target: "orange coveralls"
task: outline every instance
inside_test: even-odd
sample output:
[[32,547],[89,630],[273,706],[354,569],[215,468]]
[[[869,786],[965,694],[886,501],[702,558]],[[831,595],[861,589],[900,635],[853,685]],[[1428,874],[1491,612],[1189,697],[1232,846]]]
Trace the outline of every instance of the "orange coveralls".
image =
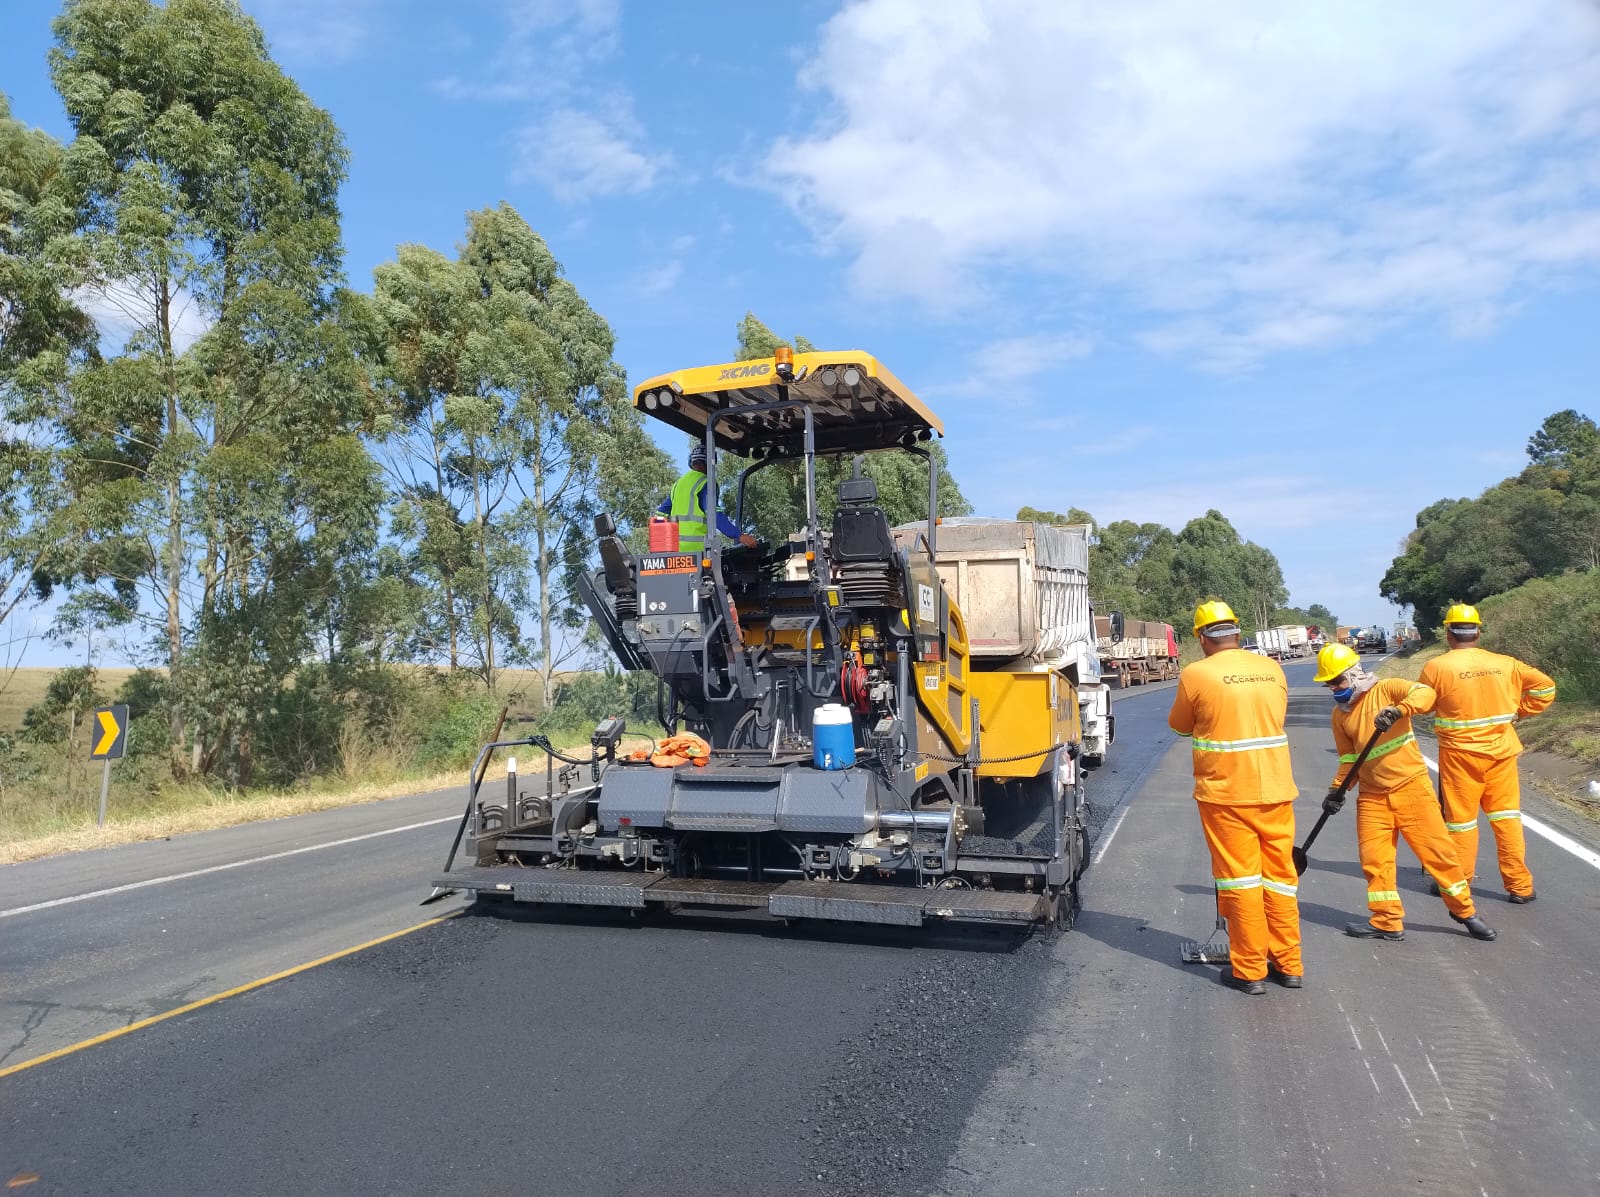
[[1532,876],[1526,865],[1517,764],[1523,746],[1514,728],[1515,719],[1544,711],[1555,699],[1555,684],[1548,675],[1514,658],[1475,647],[1452,649],[1424,666],[1420,680],[1437,691],[1434,730],[1439,743],[1440,786],[1447,824],[1468,877],[1475,876],[1480,805],[1496,837],[1501,878],[1508,894],[1528,895],[1535,889]]
[[1436,698],[1430,686],[1398,679],[1384,679],[1356,698],[1349,712],[1335,705],[1331,721],[1340,762],[1332,785],[1340,785],[1373,731],[1377,714],[1392,705],[1406,714],[1379,737],[1356,779],[1359,789],[1356,811],[1359,854],[1368,887],[1367,898],[1372,926],[1389,931],[1403,930],[1404,913],[1396,878],[1396,846],[1401,835],[1436,881],[1448,910],[1461,920],[1476,913],[1465,870],[1461,867],[1429,779],[1427,766],[1416,743],[1409,716],[1430,711]]
[[1211,858],[1219,907],[1228,927],[1233,973],[1244,980],[1264,979],[1269,957],[1287,975],[1303,975],[1296,874],[1292,855],[1295,836],[1293,801],[1296,795],[1285,728],[1288,683],[1278,663],[1238,649],[1220,651],[1182,669],[1169,720],[1171,729],[1192,739],[1194,793]]

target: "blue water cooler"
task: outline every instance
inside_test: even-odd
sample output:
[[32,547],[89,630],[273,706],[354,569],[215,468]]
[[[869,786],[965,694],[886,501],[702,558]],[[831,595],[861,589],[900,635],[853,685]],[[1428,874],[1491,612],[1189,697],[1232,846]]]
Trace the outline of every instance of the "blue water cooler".
[[855,762],[855,752],[853,720],[850,710],[843,705],[830,703],[819,707],[814,711],[813,738],[814,763],[819,769],[838,770],[853,766]]

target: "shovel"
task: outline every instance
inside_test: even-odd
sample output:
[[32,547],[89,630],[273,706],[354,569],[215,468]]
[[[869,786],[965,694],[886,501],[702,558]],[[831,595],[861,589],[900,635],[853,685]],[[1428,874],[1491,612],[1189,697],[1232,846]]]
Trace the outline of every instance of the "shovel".
[[[1314,825],[1302,846],[1296,846],[1292,852],[1292,858],[1298,875],[1303,875],[1309,864],[1308,851],[1332,813],[1325,809]],[[1382,733],[1382,729],[1375,729],[1335,793],[1342,798],[1355,781],[1360,769]]]

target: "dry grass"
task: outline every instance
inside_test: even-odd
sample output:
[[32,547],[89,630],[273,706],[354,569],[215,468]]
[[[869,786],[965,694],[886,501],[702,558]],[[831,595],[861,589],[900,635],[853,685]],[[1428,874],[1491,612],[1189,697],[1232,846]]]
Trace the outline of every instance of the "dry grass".
[[[98,796],[63,801],[43,792],[24,799],[9,796],[0,823],[0,865],[84,850],[140,842],[466,785],[466,769],[430,774],[404,774],[387,760],[368,758],[372,771],[355,783],[333,781],[294,791],[234,791],[203,786],[167,784],[153,793],[120,793],[114,776],[106,826],[94,826]],[[490,763],[485,776],[486,785],[505,778],[507,753],[503,750]],[[587,737],[553,737],[557,747],[585,756]],[[521,768],[544,770],[543,754],[531,749],[521,757]],[[624,749],[649,743],[646,735],[624,738]]]
[[1569,811],[1595,823],[1600,823],[1600,801],[1588,795],[1586,786],[1550,778],[1532,778],[1532,787],[1545,797]]
[[1418,680],[1422,669],[1430,661],[1443,654],[1447,650],[1441,645],[1433,645],[1404,655],[1397,655],[1387,658],[1375,672],[1381,678],[1399,678],[1410,681]]
[[[0,670],[0,732],[15,731],[21,729],[24,713],[43,699],[47,688],[58,669],[46,667],[36,668],[19,668],[14,671]],[[137,671],[130,668],[98,669],[97,685],[107,696],[112,695]]]
[[1527,748],[1551,753],[1590,767],[1600,767],[1600,711],[1590,708],[1573,706],[1563,707],[1558,697],[1557,704],[1548,711],[1530,719],[1519,721],[1516,727],[1519,737]]
[[[58,670],[52,667],[29,667],[12,670],[0,668],[0,733],[21,729],[24,713],[43,699],[49,683]],[[496,692],[514,700],[518,710],[532,712],[540,710],[542,690],[538,672],[530,669],[506,669],[499,672]],[[130,668],[103,668],[97,670],[97,686],[108,696],[113,695],[137,670]],[[428,666],[395,665],[396,670],[414,672],[440,672]],[[576,675],[573,671],[558,671],[554,676],[555,684],[560,683]]]

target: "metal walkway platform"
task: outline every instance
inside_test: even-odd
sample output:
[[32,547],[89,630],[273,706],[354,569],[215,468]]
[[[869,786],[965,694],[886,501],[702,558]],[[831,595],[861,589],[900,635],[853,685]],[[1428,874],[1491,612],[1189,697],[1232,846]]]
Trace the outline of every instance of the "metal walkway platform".
[[882,925],[921,926],[934,921],[1020,927],[1046,921],[1049,905],[1041,893],[954,888],[940,889],[830,881],[756,882],[699,878],[690,879],[599,870],[493,867],[472,867],[433,878],[438,889],[466,890],[485,898],[499,897],[518,902],[630,909],[654,907],[714,907],[764,911],[776,918],[800,918]]

